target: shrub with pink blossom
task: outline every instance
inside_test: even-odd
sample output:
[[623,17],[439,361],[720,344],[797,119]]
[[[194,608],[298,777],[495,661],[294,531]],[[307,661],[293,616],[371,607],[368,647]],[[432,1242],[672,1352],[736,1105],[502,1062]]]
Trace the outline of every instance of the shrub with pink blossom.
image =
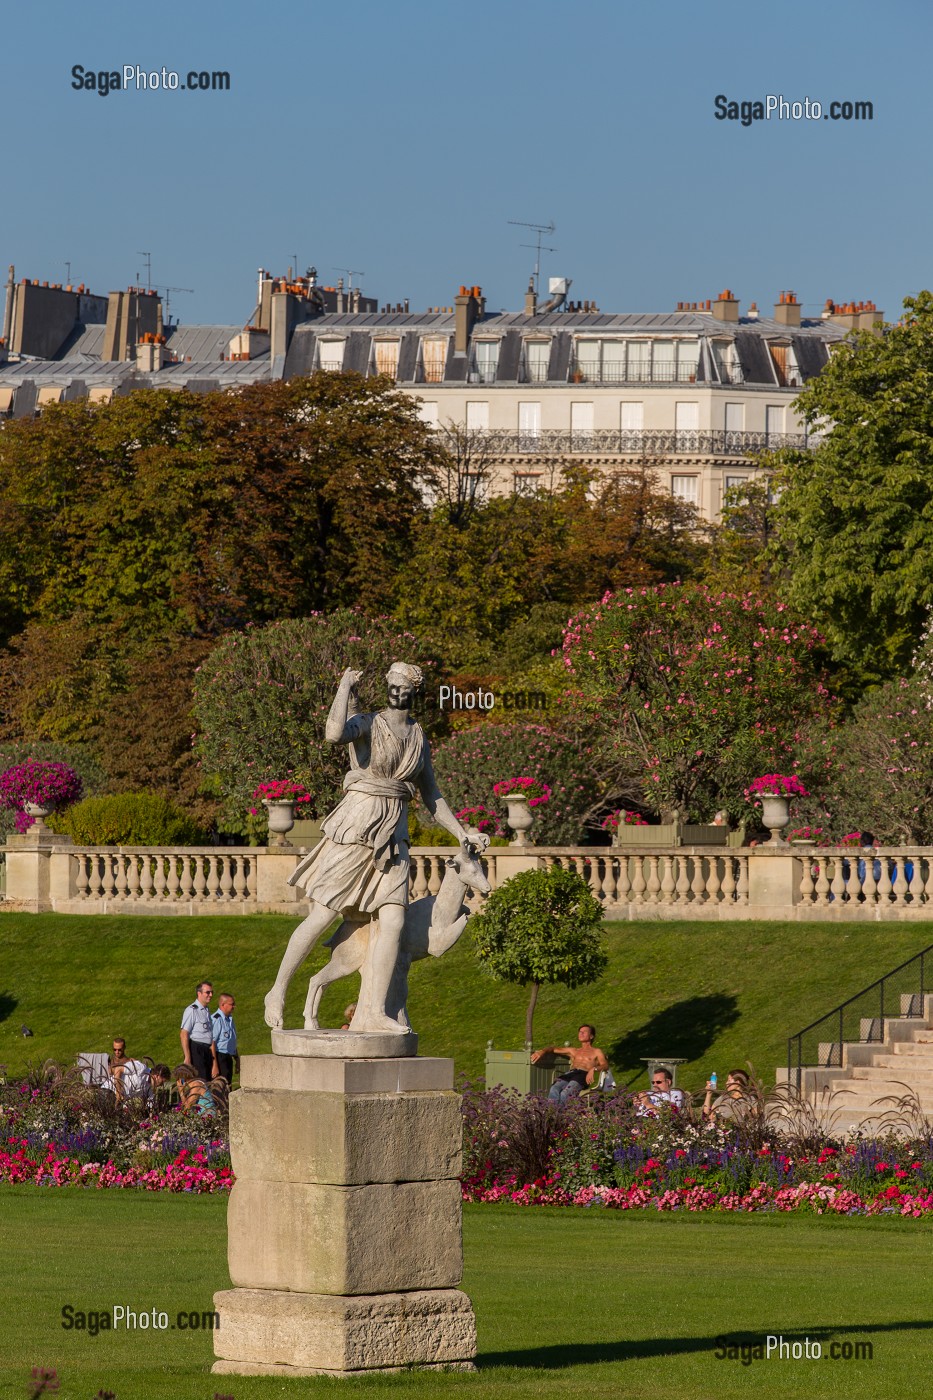
[[582,743],[543,725],[519,723],[508,725],[483,725],[458,732],[438,744],[434,753],[434,767],[440,788],[456,810],[481,805],[494,812],[502,830],[506,829],[506,804],[495,790],[504,773],[518,774],[541,785],[539,790],[550,794],[548,802],[535,806],[535,820],[531,835],[536,845],[574,845],[583,839],[587,817],[599,800],[601,784],[594,748],[590,743]]
[[493,792],[497,797],[502,798],[516,794],[524,795],[530,808],[541,806],[551,799],[551,787],[539,779],[523,776],[501,780],[493,785]]
[[618,830],[620,826],[638,826],[645,827],[649,825],[646,819],[637,811],[624,809],[618,809],[608,814],[601,823],[603,829],[614,832]]
[[616,779],[619,792],[656,809],[676,809],[691,820],[707,820],[720,808],[737,820],[742,814],[742,793],[750,774],[792,764],[803,724],[836,710],[823,676],[823,639],[816,628],[771,599],[710,590],[700,585],[668,584],[610,593],[568,621],[562,646],[571,705],[588,710],[595,733],[600,734],[610,779]]

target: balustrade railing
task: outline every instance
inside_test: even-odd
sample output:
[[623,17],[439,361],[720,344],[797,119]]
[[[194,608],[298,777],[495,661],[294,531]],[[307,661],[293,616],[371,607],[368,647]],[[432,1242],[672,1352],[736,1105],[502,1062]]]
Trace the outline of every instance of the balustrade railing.
[[74,865],[74,897],[79,901],[124,901],[141,904],[256,902],[255,851],[248,848],[195,848],[187,850],[97,848],[76,850],[70,853]]
[[629,853],[597,848],[581,848],[542,855],[545,867],[556,866],[574,871],[585,878],[593,894],[605,905],[715,906],[724,904],[747,905],[749,900],[749,855],[741,853],[694,852],[684,849]]
[[829,852],[817,847],[806,855],[797,847],[802,863],[800,890],[801,901],[814,907],[855,906],[930,905],[933,901],[933,853],[922,848],[880,848],[873,851]]

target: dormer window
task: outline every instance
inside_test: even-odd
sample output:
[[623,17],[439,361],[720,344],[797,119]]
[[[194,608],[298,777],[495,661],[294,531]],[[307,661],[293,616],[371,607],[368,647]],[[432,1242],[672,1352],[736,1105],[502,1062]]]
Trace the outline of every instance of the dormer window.
[[400,341],[396,339],[389,340],[376,340],[373,344],[374,360],[376,374],[387,375],[394,379],[397,377]]
[[474,371],[478,377],[475,382],[486,383],[492,383],[496,380],[499,352],[499,340],[479,340],[474,342]]
[[344,338],[340,340],[320,341],[319,364],[321,369],[329,371],[342,371],[346,344]]
[[525,357],[525,376],[527,381],[535,383],[547,381],[551,348],[549,340],[526,340],[524,345]]

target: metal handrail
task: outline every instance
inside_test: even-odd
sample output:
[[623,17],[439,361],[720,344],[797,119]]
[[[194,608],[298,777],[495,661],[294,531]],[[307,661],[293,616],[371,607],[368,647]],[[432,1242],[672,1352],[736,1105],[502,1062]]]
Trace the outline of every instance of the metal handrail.
[[878,996],[878,1015],[861,1018],[878,1024],[878,1034],[874,1035],[874,1024],[869,1028],[868,1042],[884,1040],[884,1032],[886,987],[897,976],[913,965],[919,963],[919,992],[908,992],[910,1000],[904,1019],[922,1018],[924,1013],[924,998],[927,992],[924,976],[924,960],[933,950],[931,944],[801,1030],[788,1038],[788,1084],[796,1075],[796,1089],[800,1092],[803,1069],[803,1037],[838,1018],[838,1035],[830,1044],[839,1047],[839,1064],[833,1065],[834,1049],[826,1066],[818,1064],[814,1067],[824,1068],[841,1067],[841,1048],[844,1043],[861,1043],[861,1035],[857,1042],[850,1036],[847,1042],[845,1032],[845,1012],[877,990]]

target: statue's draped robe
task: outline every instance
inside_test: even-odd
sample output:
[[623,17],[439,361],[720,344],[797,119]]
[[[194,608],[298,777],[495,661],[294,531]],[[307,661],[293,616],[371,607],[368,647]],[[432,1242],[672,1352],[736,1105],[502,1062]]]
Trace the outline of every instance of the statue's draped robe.
[[342,913],[374,914],[384,904],[408,905],[409,897],[408,801],[414,796],[424,764],[428,744],[420,726],[412,722],[399,736],[378,712],[348,718],[345,731],[350,739],[351,767],[344,780],[344,797],[322,825],[323,839],[289,877],[288,884],[302,888],[310,899]]

